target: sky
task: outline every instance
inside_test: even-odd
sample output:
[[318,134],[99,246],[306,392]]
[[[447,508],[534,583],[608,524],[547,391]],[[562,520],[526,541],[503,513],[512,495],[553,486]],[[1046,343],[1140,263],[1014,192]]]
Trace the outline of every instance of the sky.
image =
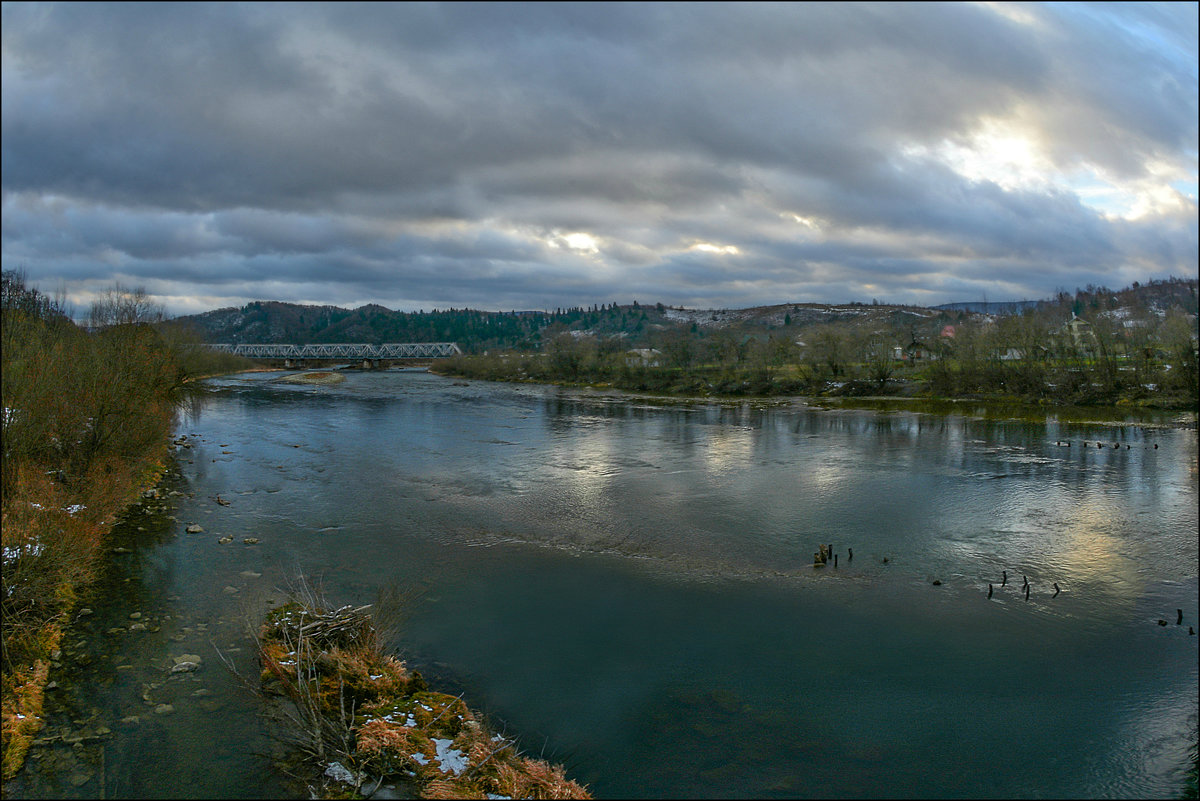
[[706,309],[809,302],[939,303],[1043,298],[1091,284],[1119,289],[1137,281],[1198,274],[1198,5],[1194,3],[938,4],[343,4],[8,3],[2,9],[2,266],[80,310],[113,285],[143,288],[173,316],[267,300],[359,307],[369,302],[404,311],[456,308],[524,310],[639,301]]

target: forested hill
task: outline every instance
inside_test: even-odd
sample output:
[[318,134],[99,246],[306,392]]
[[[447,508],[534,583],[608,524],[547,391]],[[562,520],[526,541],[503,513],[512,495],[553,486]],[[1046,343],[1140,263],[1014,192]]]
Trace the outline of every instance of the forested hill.
[[[194,330],[204,341],[218,343],[364,343],[456,341],[467,353],[499,348],[535,349],[563,331],[586,332],[602,338],[618,336],[632,348],[651,345],[672,331],[698,333],[729,329],[745,337],[790,333],[798,337],[805,328],[830,324],[925,335],[983,312],[982,303],[948,304],[936,308],[856,303],[838,304],[789,303],[743,309],[687,309],[656,304],[609,304],[542,311],[495,312],[453,308],[418,312],[401,312],[370,304],[354,309],[275,302],[254,302],[242,307],[222,309],[176,319],[174,323]],[[1193,316],[1197,311],[1197,279],[1167,279],[1115,290],[1092,286],[1046,300],[988,304],[987,313],[993,316],[1030,308],[1066,318],[1073,312],[1084,317],[1122,309],[1132,315],[1162,314],[1174,307]]]

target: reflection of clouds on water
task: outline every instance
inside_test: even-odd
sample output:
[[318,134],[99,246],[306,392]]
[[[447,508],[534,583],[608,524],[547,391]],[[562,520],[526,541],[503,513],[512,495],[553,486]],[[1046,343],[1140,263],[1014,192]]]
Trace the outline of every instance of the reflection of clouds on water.
[[571,438],[560,438],[554,442],[549,462],[561,468],[558,473],[575,502],[591,508],[604,503],[605,492],[620,469],[614,462],[616,446],[611,432],[607,427],[600,425],[583,431],[576,431]]
[[755,434],[753,430],[742,427],[708,426],[702,454],[706,468],[710,472],[723,472],[740,470],[751,467],[751,458],[754,446]]
[[1128,539],[1116,535],[1114,522],[1124,517],[1112,502],[1102,497],[1093,496],[1069,505],[1063,512],[1065,528],[1058,540],[1053,559],[1076,581],[1103,588],[1110,599],[1132,604],[1141,591],[1145,579],[1139,576],[1139,563],[1130,555]]
[[842,491],[844,485],[850,482],[850,477],[846,465],[839,461],[826,460],[811,465],[804,473],[804,481],[820,493],[834,493]]

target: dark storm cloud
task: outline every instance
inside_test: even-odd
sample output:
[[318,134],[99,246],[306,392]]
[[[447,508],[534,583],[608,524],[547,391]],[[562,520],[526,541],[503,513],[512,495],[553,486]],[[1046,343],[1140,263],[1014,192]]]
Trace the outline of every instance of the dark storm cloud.
[[[712,305],[863,298],[941,302],[989,284],[1006,294],[1044,296],[1058,287],[1194,273],[1196,261],[1196,6],[847,4],[340,4],[330,5],[19,4],[3,6],[3,130],[4,262],[43,282],[139,280],[186,312],[206,303],[265,298],[299,301],[524,308],[634,299]],[[1031,142],[1046,182],[1010,181],[987,167],[989,126]],[[1081,175],[1116,188],[1125,205],[1150,204],[1127,220],[1075,193]],[[1193,197],[1163,195],[1164,185],[1183,182]],[[984,164],[954,162],[962,152],[978,153]]]

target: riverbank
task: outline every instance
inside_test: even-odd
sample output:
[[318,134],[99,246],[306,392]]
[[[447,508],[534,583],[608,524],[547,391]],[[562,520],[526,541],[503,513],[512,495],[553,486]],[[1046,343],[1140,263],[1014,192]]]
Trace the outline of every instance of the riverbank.
[[[92,312],[97,328],[91,332],[77,327],[59,303],[24,285],[22,273],[5,271],[2,309],[3,453],[0,468],[3,560],[2,583],[2,720],[0,738],[4,779],[20,769],[32,735],[40,728],[44,686],[82,589],[94,581],[112,525],[143,491],[157,482],[168,462],[168,437],[175,414],[196,396],[197,386],[189,378],[214,370],[245,365],[168,336],[152,323],[152,311],[141,306],[145,296],[114,289]],[[140,313],[118,319],[110,314],[119,302]]]
[[[168,469],[168,454],[166,446],[159,453],[106,470],[103,482],[89,483],[73,492],[51,481],[20,483],[21,497],[7,500],[3,514],[5,586],[8,598],[35,595],[39,598],[18,610],[26,614],[6,614],[4,624],[5,665],[0,680],[3,686],[1,725],[3,779],[8,780],[22,768],[30,746],[43,726],[43,701],[51,669],[60,665],[63,634],[77,614],[77,601],[101,571],[109,534],[125,512],[153,490]],[[46,558],[51,565],[37,563]]]
[[1197,406],[1183,398],[1164,398],[1114,404],[1081,405],[1044,399],[1032,400],[1018,395],[973,393],[962,397],[939,397],[928,394],[921,385],[914,382],[888,381],[883,392],[873,393],[871,386],[861,382],[849,382],[829,386],[818,392],[805,392],[798,382],[787,381],[764,384],[768,391],[757,393],[742,391],[751,388],[748,383],[712,385],[696,378],[666,382],[653,389],[643,388],[647,382],[585,381],[541,377],[533,378],[516,371],[509,375],[481,374],[479,370],[463,368],[464,361],[456,361],[432,366],[429,372],[446,377],[617,391],[637,398],[663,401],[748,402],[772,405],[798,403],[815,408],[856,409],[884,412],[908,411],[929,414],[956,414],[988,419],[1010,419],[1037,423],[1051,417],[1061,422],[1094,423],[1151,427],[1197,428]]

